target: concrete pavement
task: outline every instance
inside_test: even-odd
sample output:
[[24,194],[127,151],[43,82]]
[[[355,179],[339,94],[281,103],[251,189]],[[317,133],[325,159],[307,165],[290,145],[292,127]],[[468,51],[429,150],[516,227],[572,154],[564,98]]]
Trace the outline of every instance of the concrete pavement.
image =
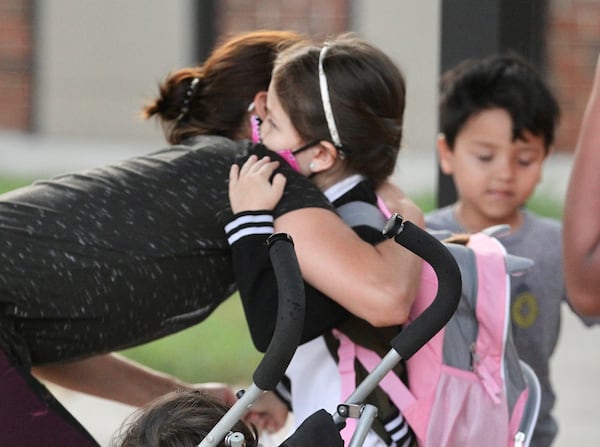
[[[600,385],[598,381],[600,374],[600,327],[586,328],[565,307],[563,326],[558,348],[552,360],[552,374],[558,397],[556,412],[562,429],[555,446],[594,445],[600,440]],[[40,138],[0,132],[0,173],[33,178],[40,178],[68,171],[89,168],[157,149],[164,145],[159,141],[134,141]],[[133,408],[58,389],[57,393],[65,404],[97,438],[102,445],[107,446],[110,436]],[[435,161],[432,152],[407,149],[403,149],[395,177],[409,195],[434,190],[436,175]],[[538,194],[549,194],[560,200],[564,197],[571,161],[568,156],[551,156],[547,163],[543,180],[538,189]],[[267,447],[272,441],[264,439]]]
[[[558,347],[552,361],[552,375],[555,388],[558,397],[555,413],[560,425],[559,435],[555,443],[555,447],[590,446],[598,445],[600,438],[600,379],[600,327],[587,328],[565,307],[563,311],[563,327]],[[61,401],[69,409],[103,446],[108,446],[112,435],[135,408],[69,391],[53,388]],[[264,447],[277,446],[282,434],[262,438]]]

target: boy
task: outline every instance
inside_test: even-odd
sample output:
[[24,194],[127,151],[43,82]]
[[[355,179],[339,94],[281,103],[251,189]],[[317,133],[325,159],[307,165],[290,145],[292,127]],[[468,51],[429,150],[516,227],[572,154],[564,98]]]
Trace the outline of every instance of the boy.
[[555,349],[560,329],[560,305],[566,298],[562,264],[561,224],[555,220],[538,216],[523,208],[541,178],[543,163],[551,148],[559,115],[559,106],[552,94],[532,67],[515,55],[495,55],[479,60],[467,61],[450,70],[442,78],[440,113],[441,134],[438,139],[438,155],[443,172],[454,177],[458,196],[456,203],[426,215],[426,223],[429,229],[459,232],[476,232],[493,225],[508,224],[511,230],[500,239],[509,253],[533,259],[536,264],[530,273],[511,279],[511,313],[514,341],[521,358],[533,368],[541,383],[542,397],[539,417],[531,446],[550,446],[559,428],[551,413],[556,398],[550,382],[549,360]]

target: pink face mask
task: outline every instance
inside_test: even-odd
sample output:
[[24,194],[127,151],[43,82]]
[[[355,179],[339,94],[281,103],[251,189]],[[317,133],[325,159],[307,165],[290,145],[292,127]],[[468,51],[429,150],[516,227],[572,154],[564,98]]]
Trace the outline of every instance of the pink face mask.
[[[290,166],[295,172],[300,172],[300,167],[296,159],[295,154],[303,151],[317,144],[319,140],[314,140],[303,146],[295,150],[288,149],[277,152]],[[250,119],[251,131],[251,140],[253,143],[257,143],[261,142],[260,133],[260,128],[261,120],[259,116],[255,115],[251,115]]]
[[278,151],[277,152],[290,166],[295,172],[300,172],[300,167],[296,158],[295,155],[314,146],[320,142],[318,140],[314,140],[294,150],[289,149]]
[[256,115],[251,115],[250,119],[251,131],[251,141],[256,144],[260,142],[260,126],[261,122],[260,118]]

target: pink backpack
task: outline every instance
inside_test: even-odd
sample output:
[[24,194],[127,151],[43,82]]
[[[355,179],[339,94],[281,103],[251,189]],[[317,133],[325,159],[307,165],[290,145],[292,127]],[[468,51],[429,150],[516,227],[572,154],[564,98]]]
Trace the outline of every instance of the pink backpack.
[[[484,446],[488,447],[525,446],[529,444],[538,413],[540,396],[539,383],[531,369],[520,361],[513,343],[510,326],[510,274],[521,273],[531,267],[532,261],[507,255],[503,245],[492,235],[503,229],[496,228],[471,235],[466,246],[452,243],[445,244],[456,260],[462,275],[462,295],[456,312],[442,330],[406,361],[409,384],[408,388],[394,373],[388,373],[379,384],[401,411],[416,435],[421,447]],[[353,343],[345,334],[335,332],[340,341],[339,355],[344,397],[350,395],[356,385],[352,365],[356,359],[370,372],[382,361],[375,352]],[[429,265],[425,263],[419,292],[412,309],[408,324],[431,304],[437,290],[437,278]],[[370,223],[360,217],[368,210],[363,205],[339,212],[350,225],[374,225],[372,211],[368,212]],[[351,439],[353,427],[351,420],[341,434],[347,440]]]

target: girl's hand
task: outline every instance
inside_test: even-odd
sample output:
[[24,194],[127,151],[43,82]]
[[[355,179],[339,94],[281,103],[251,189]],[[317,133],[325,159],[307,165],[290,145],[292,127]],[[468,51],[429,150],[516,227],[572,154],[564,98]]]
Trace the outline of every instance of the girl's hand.
[[232,164],[229,175],[229,197],[231,206],[233,213],[238,213],[243,211],[266,210],[272,210],[281,198],[283,193],[286,182],[286,178],[280,173],[276,174],[271,181],[269,180],[275,170],[279,165],[279,161],[271,161],[269,157],[264,157],[259,159],[253,154],[241,167]]

